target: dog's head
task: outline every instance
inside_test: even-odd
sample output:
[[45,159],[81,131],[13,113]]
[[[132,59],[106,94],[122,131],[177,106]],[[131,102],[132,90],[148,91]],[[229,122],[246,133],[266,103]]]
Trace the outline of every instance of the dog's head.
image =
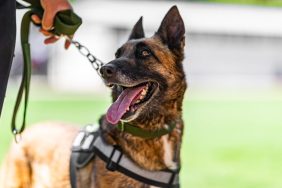
[[120,121],[129,121],[147,118],[156,113],[166,114],[169,111],[166,105],[170,105],[177,110],[181,110],[182,101],[186,86],[185,77],[182,65],[182,61],[184,57],[183,50],[185,42],[185,29],[183,21],[176,6],[173,6],[168,12],[164,18],[157,32],[151,38],[145,38],[142,23],[142,16],[134,27],[127,42],[118,49],[115,55],[116,58],[102,67],[100,71],[105,83],[112,88],[113,103],[108,110],[106,117],[111,124],[116,124]]

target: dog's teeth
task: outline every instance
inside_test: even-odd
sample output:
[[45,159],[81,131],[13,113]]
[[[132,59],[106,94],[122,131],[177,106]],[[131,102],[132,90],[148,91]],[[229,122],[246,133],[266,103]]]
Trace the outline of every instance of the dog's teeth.
[[126,111],[129,111],[129,107],[127,107]]
[[145,95],[147,91],[148,90],[143,89],[141,93],[141,95]]

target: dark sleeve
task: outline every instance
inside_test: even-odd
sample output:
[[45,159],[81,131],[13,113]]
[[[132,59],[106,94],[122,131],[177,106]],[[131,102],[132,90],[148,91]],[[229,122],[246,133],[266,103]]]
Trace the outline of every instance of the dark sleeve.
[[8,79],[12,61],[14,52],[15,45],[16,31],[16,19],[15,4],[16,4],[15,0],[0,0],[0,21],[1,25],[0,30],[0,114],[1,116],[1,112],[5,95]]

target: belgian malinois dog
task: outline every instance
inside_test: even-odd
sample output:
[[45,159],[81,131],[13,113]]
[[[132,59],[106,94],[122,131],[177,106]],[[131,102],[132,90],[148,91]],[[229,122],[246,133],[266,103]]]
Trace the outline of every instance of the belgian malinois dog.
[[[159,171],[167,169],[174,170],[180,168],[180,151],[183,132],[182,109],[182,104],[186,86],[185,76],[182,63],[184,58],[185,30],[183,21],[176,6],[172,6],[162,21],[160,26],[156,33],[150,38],[145,38],[142,23],[142,16],[133,28],[128,41],[117,50],[115,59],[102,67],[100,71],[106,85],[112,88],[112,94],[113,102],[105,115],[101,117],[100,122],[101,137],[106,144],[119,146],[125,155],[141,168],[152,171]],[[78,132],[79,127],[58,123],[46,123],[34,126],[25,131],[21,142],[13,145],[3,164],[0,186],[2,188],[65,188],[70,187],[70,178],[69,165],[72,143]],[[136,180],[116,171],[110,171],[105,166],[105,162],[96,156],[87,166],[77,172],[77,186],[83,188],[145,188],[154,187]],[[171,122],[175,122],[173,129],[168,133],[158,137],[150,138],[143,138],[115,128],[121,123],[128,126],[134,125],[140,129],[148,132],[155,132],[161,129],[167,129]]]

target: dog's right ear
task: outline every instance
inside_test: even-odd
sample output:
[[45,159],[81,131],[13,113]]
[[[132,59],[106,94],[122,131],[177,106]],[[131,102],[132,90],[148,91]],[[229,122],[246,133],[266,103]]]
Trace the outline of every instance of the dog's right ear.
[[177,50],[178,50],[184,47],[185,43],[185,29],[183,21],[177,7],[173,6],[168,12],[164,18],[156,34],[160,37],[163,43],[168,45],[168,46],[172,51]]
[[130,36],[128,40],[134,39],[138,39],[143,38],[145,37],[143,28],[143,24],[142,23],[143,17],[141,16],[140,18],[134,26],[131,32]]

